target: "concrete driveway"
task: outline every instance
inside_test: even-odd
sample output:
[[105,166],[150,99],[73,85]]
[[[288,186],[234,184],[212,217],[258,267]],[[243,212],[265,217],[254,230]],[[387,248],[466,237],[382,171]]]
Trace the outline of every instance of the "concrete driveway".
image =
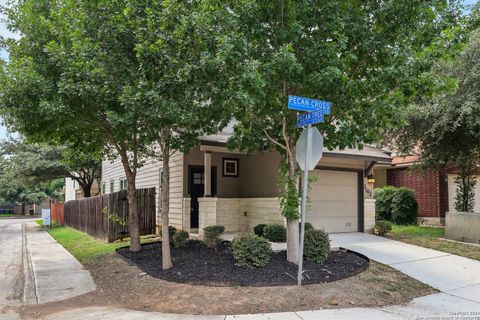
[[84,270],[82,265],[47,233],[38,226],[33,218],[1,218],[0,224],[0,318],[17,318],[11,307],[32,304],[37,304],[63,300],[95,290],[95,285],[88,271]]
[[250,315],[237,315],[233,316],[225,315],[208,316],[180,315],[135,311],[117,308],[95,307],[69,311],[52,315],[48,319],[56,320],[95,319],[130,319],[135,320],[172,319],[190,319],[195,320],[218,319],[242,319],[249,320],[264,319],[284,319],[309,320],[326,319],[330,320],[349,319],[365,320],[380,319],[480,319],[480,262],[462,257],[399,242],[363,233],[331,234],[332,245],[349,249],[363,254],[374,260],[384,263],[440,290],[440,293],[418,298],[405,305],[390,306],[379,308],[358,308],[336,309]]

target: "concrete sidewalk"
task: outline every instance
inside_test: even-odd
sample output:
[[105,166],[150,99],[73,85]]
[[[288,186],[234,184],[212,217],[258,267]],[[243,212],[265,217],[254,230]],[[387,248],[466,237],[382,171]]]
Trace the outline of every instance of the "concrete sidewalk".
[[181,319],[215,320],[220,319],[243,319],[247,320],[286,319],[306,320],[327,319],[331,320],[350,319],[362,320],[381,319],[420,319],[424,318],[447,319],[480,319],[480,262],[462,257],[399,242],[363,233],[349,233],[347,234],[331,234],[332,246],[346,248],[363,254],[372,259],[388,265],[438,289],[443,292],[414,299],[409,304],[376,308],[362,308],[328,309],[309,311],[248,315],[214,315],[210,316],[154,313],[135,311],[118,308],[97,307],[87,308],[52,315],[47,319],[56,320],[105,319],[126,319],[139,320],[168,319],[172,320]]
[[480,303],[480,261],[474,260],[443,252],[404,243],[369,234],[361,233],[348,233],[344,234],[331,234],[332,245],[345,248],[365,255],[371,259],[387,265],[404,273],[445,293],[465,299]]
[[96,289],[95,283],[89,273],[73,256],[51,237],[48,233],[44,231],[35,223],[29,223],[25,225],[26,243],[26,247],[27,251],[24,255],[26,259],[25,279],[24,304],[40,304],[50,302],[63,300],[90,292]]

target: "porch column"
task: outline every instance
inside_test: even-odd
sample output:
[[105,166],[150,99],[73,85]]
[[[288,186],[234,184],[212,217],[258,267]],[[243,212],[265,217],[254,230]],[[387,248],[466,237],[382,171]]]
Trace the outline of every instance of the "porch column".
[[211,158],[212,154],[211,151],[205,151],[204,156],[204,196],[206,197],[210,197],[212,196],[211,183]]

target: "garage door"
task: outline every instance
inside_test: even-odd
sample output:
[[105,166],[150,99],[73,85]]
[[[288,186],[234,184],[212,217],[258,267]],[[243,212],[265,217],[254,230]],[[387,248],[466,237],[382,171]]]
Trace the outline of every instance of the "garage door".
[[311,184],[310,197],[310,209],[307,213],[307,217],[306,221],[311,222],[315,228],[323,229],[328,232],[354,232],[358,231],[358,173],[354,172],[335,171],[325,170],[316,170],[311,174],[316,177],[316,181]]

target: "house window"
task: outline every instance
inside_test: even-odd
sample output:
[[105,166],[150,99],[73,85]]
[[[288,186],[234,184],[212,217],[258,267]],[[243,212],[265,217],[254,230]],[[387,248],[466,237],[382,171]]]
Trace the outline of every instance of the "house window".
[[198,172],[193,174],[193,183],[196,184],[204,184],[204,173],[198,173]]
[[239,160],[237,159],[223,158],[223,176],[230,177],[238,177],[239,175]]
[[106,194],[107,193],[106,186],[106,182],[103,182],[102,185],[102,194]]
[[120,190],[125,190],[127,189],[128,185],[127,179],[120,179]]
[[110,193],[114,193],[114,180],[111,180],[110,183]]

